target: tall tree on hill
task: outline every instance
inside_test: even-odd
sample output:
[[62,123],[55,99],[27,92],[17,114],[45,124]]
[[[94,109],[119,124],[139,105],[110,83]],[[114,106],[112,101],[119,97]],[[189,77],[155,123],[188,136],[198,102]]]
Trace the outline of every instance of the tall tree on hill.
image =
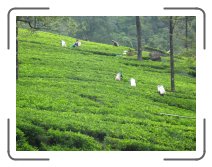
[[138,16],[136,16],[136,23],[137,37],[137,58],[138,60],[142,60],[142,56],[141,43],[141,26],[140,17]]
[[188,16],[185,16],[185,47],[188,51]]
[[19,76],[18,73],[18,24],[17,26],[18,20],[18,15],[16,18],[16,79],[17,81]]
[[170,16],[169,21],[169,34],[170,42],[169,40],[170,44],[170,65],[171,81],[171,91],[174,92],[175,90],[175,86],[174,71],[174,62],[173,47],[173,28],[174,30],[173,22],[173,18],[174,17]]

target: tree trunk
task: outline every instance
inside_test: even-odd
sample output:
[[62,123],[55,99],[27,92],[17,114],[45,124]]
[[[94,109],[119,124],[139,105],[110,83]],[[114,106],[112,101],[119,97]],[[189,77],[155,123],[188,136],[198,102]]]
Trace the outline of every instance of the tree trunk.
[[19,77],[18,72],[19,71],[18,68],[18,24],[17,26],[18,20],[18,15],[16,18],[16,79],[17,81]]
[[188,51],[188,16],[186,16],[185,19],[185,47]]
[[34,28],[37,28],[37,18],[38,17],[34,16]]
[[174,71],[174,62],[173,47],[173,19],[171,15],[169,21],[170,25],[169,29],[170,45],[170,62],[171,78],[171,91],[174,92],[175,90],[175,86]]
[[138,60],[142,60],[142,56],[141,45],[141,28],[140,17],[138,16],[136,16],[136,23],[137,37],[137,53],[138,57],[137,58]]

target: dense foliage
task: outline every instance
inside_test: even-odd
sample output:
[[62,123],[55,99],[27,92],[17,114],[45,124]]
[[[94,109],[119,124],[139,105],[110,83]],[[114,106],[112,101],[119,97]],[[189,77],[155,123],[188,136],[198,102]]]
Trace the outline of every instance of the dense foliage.
[[[104,16],[86,16],[58,17],[39,17],[31,17],[31,22],[38,28],[43,31],[46,31],[77,38],[97,42],[111,44],[111,40],[115,40],[119,42],[122,46],[127,46],[131,47],[136,48],[137,46],[136,30],[135,17],[117,16],[108,17]],[[149,17],[141,17],[141,26],[143,47],[145,45],[149,47],[157,48],[161,50],[168,51],[169,49],[169,21],[168,17],[147,16]],[[190,50],[190,52],[193,56],[195,55],[196,41],[196,21],[195,17],[188,16],[184,17],[174,17],[174,49],[175,53],[183,53],[185,48]],[[23,27],[28,27],[23,22],[18,24]],[[187,36],[186,33],[186,26],[187,28]]]
[[[19,70],[20,76],[17,82],[17,102],[16,106],[17,126],[17,150],[196,150],[196,127],[195,129],[196,105],[195,78],[190,72],[195,66],[195,62],[191,64],[191,57],[182,56],[178,55],[175,59],[176,69],[176,92],[170,92],[169,57],[162,57],[162,62],[156,62],[149,60],[149,52],[143,52],[144,61],[137,61],[135,56],[130,56],[122,55],[123,51],[129,49],[125,47],[116,47],[109,45],[85,41],[82,41],[82,46],[78,48],[70,47],[76,39],[65,36],[57,35],[45,32],[31,32],[20,28],[19,33]],[[157,84],[163,84],[167,92],[165,96],[160,96],[157,92]],[[114,81],[115,74],[120,71],[123,73],[123,81]],[[135,78],[137,82],[137,87],[131,87],[129,81],[131,77]],[[61,47],[60,40],[65,40],[68,47]],[[161,113],[173,114],[186,117],[170,116]]]

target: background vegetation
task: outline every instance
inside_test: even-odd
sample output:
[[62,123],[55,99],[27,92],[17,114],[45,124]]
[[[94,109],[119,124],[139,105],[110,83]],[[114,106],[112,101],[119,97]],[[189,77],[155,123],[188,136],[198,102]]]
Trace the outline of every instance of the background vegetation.
[[[136,27],[135,21],[135,17],[126,17],[114,16],[110,17],[102,16],[90,16],[82,17],[84,16],[61,17],[40,17],[36,16],[34,17],[24,17],[18,18],[22,20],[26,20],[30,21],[32,26],[40,30],[50,32],[81,39],[96,42],[111,44],[111,40],[118,41],[122,46],[126,46],[134,48],[137,48]],[[141,21],[142,41],[142,46],[157,48],[161,50],[168,51],[169,49],[169,17],[147,16],[149,17],[140,17]],[[196,46],[196,18],[191,16],[181,17],[173,17],[174,21],[174,49],[175,55],[187,51],[187,55],[195,55]],[[29,28],[29,25],[24,22],[18,22],[19,27]]]

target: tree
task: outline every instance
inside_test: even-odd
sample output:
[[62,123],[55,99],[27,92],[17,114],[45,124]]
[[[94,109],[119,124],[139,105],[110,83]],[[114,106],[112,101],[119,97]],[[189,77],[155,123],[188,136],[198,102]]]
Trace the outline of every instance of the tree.
[[141,28],[140,17],[138,16],[136,16],[136,23],[137,37],[137,58],[138,60],[142,60],[142,56],[141,45]]
[[18,73],[18,24],[17,26],[18,20],[18,15],[16,18],[16,79],[17,81],[19,76]]
[[186,15],[185,20],[185,47],[188,51],[188,18]]
[[170,42],[169,40],[170,44],[170,64],[171,80],[171,91],[174,92],[175,90],[175,86],[174,71],[174,62],[173,47],[173,28],[174,30],[173,23],[173,18],[174,17],[170,16],[169,21],[169,34]]

